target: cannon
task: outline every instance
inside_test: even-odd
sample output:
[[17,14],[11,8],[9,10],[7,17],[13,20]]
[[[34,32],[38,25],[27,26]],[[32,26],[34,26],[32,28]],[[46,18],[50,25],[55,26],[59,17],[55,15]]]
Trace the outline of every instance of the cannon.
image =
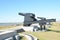
[[35,14],[31,13],[26,13],[22,14],[24,13],[20,13],[18,14],[24,16],[24,26],[30,26],[33,21],[37,21],[36,17],[35,19]]
[[46,29],[45,26],[48,22],[50,25],[50,22],[56,22],[56,19],[47,19],[43,17],[36,17],[41,20],[37,20],[35,17],[35,14],[31,13],[19,13],[19,15],[24,16],[24,21],[23,25],[26,26],[30,26],[30,25],[35,23],[39,23],[40,27],[40,30],[42,30],[42,26],[44,26],[44,31]]

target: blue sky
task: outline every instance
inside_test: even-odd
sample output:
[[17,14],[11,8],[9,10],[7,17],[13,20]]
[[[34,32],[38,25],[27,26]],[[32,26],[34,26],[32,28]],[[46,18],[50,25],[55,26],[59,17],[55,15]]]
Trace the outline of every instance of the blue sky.
[[36,17],[40,16],[39,17],[53,18],[57,18],[55,19],[60,20],[60,0],[0,0],[0,23],[3,22],[23,22],[24,17],[18,15],[19,12],[26,13],[32,13],[36,14]]

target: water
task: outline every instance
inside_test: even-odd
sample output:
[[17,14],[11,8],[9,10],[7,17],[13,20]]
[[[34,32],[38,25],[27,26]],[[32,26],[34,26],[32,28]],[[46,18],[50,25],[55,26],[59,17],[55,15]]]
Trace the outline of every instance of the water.
[[21,24],[19,23],[0,23],[0,26],[5,26],[14,25]]

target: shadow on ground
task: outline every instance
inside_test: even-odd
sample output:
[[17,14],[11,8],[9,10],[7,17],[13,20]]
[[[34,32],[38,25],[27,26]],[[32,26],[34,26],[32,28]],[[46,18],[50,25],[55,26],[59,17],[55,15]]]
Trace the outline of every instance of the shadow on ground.
[[60,31],[58,30],[53,30],[49,29],[46,31],[50,31],[60,33]]
[[26,31],[24,29],[20,29],[15,31],[17,31],[17,33],[21,33]]
[[20,36],[20,40],[22,40],[24,36]]

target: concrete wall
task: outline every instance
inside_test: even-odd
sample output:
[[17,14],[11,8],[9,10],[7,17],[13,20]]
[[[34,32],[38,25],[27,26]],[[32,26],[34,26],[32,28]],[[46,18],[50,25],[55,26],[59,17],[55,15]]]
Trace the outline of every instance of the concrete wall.
[[26,31],[31,31],[32,32],[35,26],[40,27],[38,23],[34,23],[36,24],[32,24],[31,26],[27,26],[21,27]]
[[31,26],[29,27],[21,27],[26,31],[33,31],[33,27]]
[[[0,40],[10,39],[9,38],[13,40],[16,35],[17,35],[17,32],[16,31],[12,31],[12,30],[11,31],[4,31],[0,33]],[[12,39],[13,38],[13,39]]]

